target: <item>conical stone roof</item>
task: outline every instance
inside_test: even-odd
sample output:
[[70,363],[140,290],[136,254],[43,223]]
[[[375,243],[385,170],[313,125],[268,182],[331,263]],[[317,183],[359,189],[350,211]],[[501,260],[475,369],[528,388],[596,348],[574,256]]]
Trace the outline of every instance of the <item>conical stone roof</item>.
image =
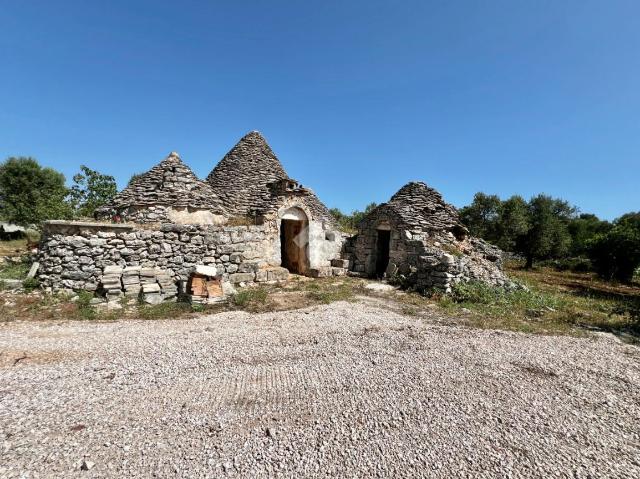
[[225,207],[232,216],[244,216],[254,212],[262,212],[268,210],[271,205],[271,192],[267,185],[276,181],[288,178],[286,172],[262,135],[256,131],[252,131],[243,137],[223,158],[211,172],[206,179],[216,193],[222,200]]
[[141,175],[114,197],[110,204],[104,206],[100,210],[122,209],[134,206],[140,207],[161,205],[175,207],[190,207],[196,209],[209,210],[214,213],[224,215],[225,211],[221,200],[217,196],[210,185],[203,181],[199,180],[190,168],[184,164],[177,153],[172,152],[168,157],[145,173]]
[[440,193],[434,189],[429,187],[423,182],[410,182],[402,187],[398,192],[393,195],[389,202],[379,206],[394,212],[404,225],[409,228],[419,228],[423,230],[450,230],[455,227],[462,227],[456,208],[444,201]]
[[[263,136],[258,131],[252,131],[243,137],[223,158],[210,173],[206,180],[221,199],[225,208],[231,216],[261,215],[272,212],[278,208],[283,197],[274,187],[278,181],[290,179],[279,160],[274,153]],[[305,189],[303,193],[299,195],[304,203],[308,206],[315,218],[331,222],[332,218],[328,210],[310,190]]]

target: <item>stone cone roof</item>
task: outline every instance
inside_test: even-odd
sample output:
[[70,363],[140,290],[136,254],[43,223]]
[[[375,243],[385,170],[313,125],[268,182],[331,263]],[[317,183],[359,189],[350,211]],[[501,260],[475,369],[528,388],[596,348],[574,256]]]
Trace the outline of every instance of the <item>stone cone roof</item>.
[[189,207],[210,210],[214,213],[224,215],[225,211],[221,201],[217,196],[209,184],[198,179],[191,169],[182,161],[177,153],[171,152],[168,157],[135,180],[114,197],[110,204],[104,206],[99,210],[121,209],[133,206],[146,206],[163,205],[175,207]]
[[[278,208],[283,197],[274,187],[279,181],[290,179],[279,160],[274,153],[263,136],[258,131],[252,131],[243,137],[223,158],[209,174],[206,180],[221,199],[226,210],[233,216],[243,216],[257,214],[262,215],[274,211]],[[327,208],[320,201],[311,190],[305,189],[300,195],[316,219],[321,219],[331,222],[332,218]]]
[[252,131],[243,137],[223,158],[211,172],[206,180],[221,199],[229,213],[234,216],[245,216],[254,212],[263,212],[270,208],[272,201],[272,196],[268,184],[288,177],[280,162],[271,149],[262,135],[256,131]]
[[456,208],[444,201],[440,193],[422,182],[410,182],[402,187],[398,192],[393,195],[389,202],[380,206],[393,212],[405,226],[411,229],[419,228],[423,230],[451,230],[457,227],[465,228],[461,224]]

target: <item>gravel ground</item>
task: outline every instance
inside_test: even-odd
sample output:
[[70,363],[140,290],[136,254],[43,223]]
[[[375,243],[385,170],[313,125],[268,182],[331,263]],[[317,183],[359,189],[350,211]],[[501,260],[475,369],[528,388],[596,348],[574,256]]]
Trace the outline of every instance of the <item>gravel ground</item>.
[[439,325],[428,318],[401,316],[373,302],[339,303],[303,310],[255,315],[234,312],[188,320],[54,323],[17,322],[0,324],[0,477],[371,477],[640,477],[640,350],[604,335],[590,338],[538,336]]

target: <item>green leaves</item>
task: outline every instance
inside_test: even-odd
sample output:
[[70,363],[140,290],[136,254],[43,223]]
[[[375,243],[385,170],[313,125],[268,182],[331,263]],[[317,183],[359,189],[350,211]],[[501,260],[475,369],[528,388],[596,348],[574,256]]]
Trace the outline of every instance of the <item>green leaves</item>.
[[602,277],[609,280],[614,279],[625,282],[631,282],[635,272],[640,266],[640,213],[628,213],[615,221],[613,227],[608,232],[599,234],[588,243],[588,252],[597,273]]
[[64,175],[50,168],[42,168],[35,159],[27,157],[10,157],[4,163],[0,164],[0,216],[7,221],[26,226],[38,224],[42,221],[49,219],[65,219],[71,217],[72,211],[65,199],[69,191],[65,185]]
[[114,177],[110,175],[105,175],[91,169],[84,165],[80,165],[80,173],[73,176],[74,185],[71,187],[69,195],[69,202],[74,211],[74,215],[78,217],[92,217],[97,208],[109,202],[117,194],[117,187]]
[[34,158],[24,157],[11,157],[0,165],[0,219],[26,226],[37,225],[43,221],[51,219],[69,219],[73,217],[91,217],[96,208],[110,201],[118,191],[113,176],[102,174],[83,165],[80,168],[80,172],[73,177],[74,184],[71,188],[67,188],[63,174],[51,168],[43,167]]

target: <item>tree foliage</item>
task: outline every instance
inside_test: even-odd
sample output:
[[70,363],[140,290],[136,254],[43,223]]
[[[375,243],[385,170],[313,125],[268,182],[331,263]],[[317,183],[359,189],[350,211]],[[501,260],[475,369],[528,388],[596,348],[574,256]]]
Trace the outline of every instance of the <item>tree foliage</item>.
[[461,209],[460,212],[460,218],[472,235],[486,239],[486,240],[495,242],[497,239],[497,226],[499,222],[500,210],[502,203],[500,199],[497,195],[488,195],[482,192],[478,192],[474,196],[472,204]]
[[367,204],[364,211],[356,210],[352,211],[349,215],[345,214],[337,208],[330,209],[330,212],[336,220],[340,229],[346,232],[353,233],[357,230],[359,224],[366,215],[378,206],[375,202]]
[[69,191],[65,184],[64,175],[50,168],[42,168],[35,159],[28,157],[10,157],[0,165],[0,216],[7,221],[22,225],[36,225],[45,220],[52,219],[65,219],[71,217],[71,209],[65,199]]
[[597,235],[607,233],[611,228],[611,224],[607,221],[600,220],[596,215],[590,214],[581,214],[569,223],[569,230],[572,240],[570,251],[570,255],[574,257],[584,256],[588,253],[589,241],[596,237]]
[[577,211],[565,201],[544,195],[538,195],[527,202],[520,196],[515,195],[504,201],[497,196],[477,192],[471,205],[461,209],[460,214],[461,220],[469,229],[471,234],[482,238],[508,251],[517,252],[525,256],[529,268],[535,260],[561,257],[567,252],[571,242],[568,226]]
[[528,215],[528,230],[516,239],[516,251],[524,255],[527,261],[526,266],[531,268],[534,260],[564,257],[569,250],[571,239],[568,228],[569,223],[576,212],[576,209],[563,200],[557,199],[542,194],[532,198],[527,205]]
[[80,165],[80,172],[73,177],[74,185],[70,188],[69,201],[74,211],[75,216],[82,217],[91,217],[97,208],[109,202],[117,194],[117,186],[114,177],[109,175],[105,175],[89,168],[84,165]]
[[597,235],[587,243],[587,250],[595,270],[601,277],[609,280],[614,279],[625,282],[630,282],[633,278],[635,272],[640,266],[640,212],[626,214],[616,220],[608,231]]

